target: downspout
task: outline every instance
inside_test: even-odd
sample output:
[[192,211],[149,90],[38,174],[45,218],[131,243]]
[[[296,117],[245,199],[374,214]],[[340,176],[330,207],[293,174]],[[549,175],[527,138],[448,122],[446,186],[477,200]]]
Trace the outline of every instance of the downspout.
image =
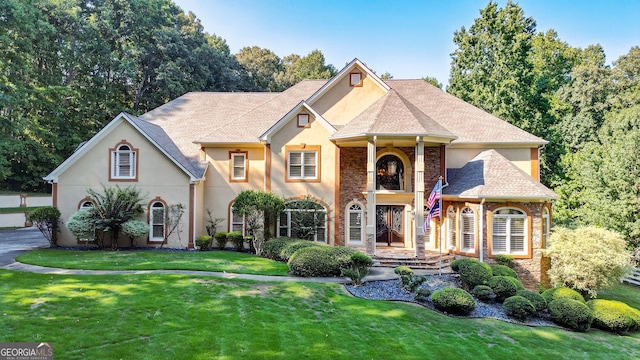
[[484,206],[486,198],[482,198],[482,200],[480,204],[480,208],[479,213],[480,213],[479,226],[480,231],[479,248],[480,253],[479,254],[479,260],[480,262],[484,262],[484,218]]

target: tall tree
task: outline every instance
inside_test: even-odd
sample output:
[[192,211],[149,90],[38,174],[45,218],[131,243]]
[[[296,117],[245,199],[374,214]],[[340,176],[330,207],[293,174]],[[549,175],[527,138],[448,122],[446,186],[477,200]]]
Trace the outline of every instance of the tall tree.
[[249,77],[251,86],[250,90],[255,91],[279,91],[284,90],[278,84],[276,80],[279,75],[284,72],[284,68],[279,57],[271,50],[261,48],[257,46],[251,47],[243,47],[236,55],[237,60]]

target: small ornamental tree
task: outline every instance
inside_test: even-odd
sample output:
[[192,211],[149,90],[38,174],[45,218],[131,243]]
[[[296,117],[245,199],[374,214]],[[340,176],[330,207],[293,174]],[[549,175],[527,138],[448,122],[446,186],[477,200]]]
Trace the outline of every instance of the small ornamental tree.
[[284,208],[284,200],[280,197],[274,194],[264,191],[246,190],[239,193],[233,204],[233,211],[246,217],[247,221],[247,228],[249,235],[253,237],[253,242],[257,256],[262,254],[264,242],[270,238],[270,232],[271,224],[275,223],[277,217]]
[[104,235],[109,233],[111,237],[111,245],[113,249],[118,247],[117,241],[124,223],[139,216],[144,212],[142,204],[143,198],[140,193],[140,190],[133,186],[122,188],[118,186],[114,187],[103,187],[103,194],[91,189],[87,191],[94,201],[94,206],[87,210],[91,213],[98,236],[100,247],[104,246]]
[[73,235],[78,239],[86,239],[90,241],[95,240],[95,227],[94,223],[92,219],[91,211],[86,209],[81,209],[70,216],[66,224],[66,226]]
[[629,272],[630,262],[630,254],[625,248],[627,242],[618,234],[609,230],[592,227],[584,227],[573,230],[558,227],[550,237],[551,245],[546,254],[551,257],[551,268],[548,272],[551,282],[556,286],[566,286],[593,297],[597,297],[597,291],[610,288],[619,283],[619,279]]
[[130,239],[131,243],[131,247],[135,247],[135,240],[139,238],[146,237],[149,233],[150,229],[149,224],[143,221],[139,220],[129,220],[122,225],[122,232]]
[[185,212],[185,208],[183,204],[179,203],[174,205],[170,205],[166,214],[165,222],[167,230],[164,235],[164,240],[160,247],[162,248],[164,244],[168,242],[169,237],[174,233],[176,233],[178,238],[178,242],[182,248],[182,246],[180,234],[182,233],[182,224],[181,220]]
[[34,224],[48,241],[51,247],[57,246],[57,234],[59,230],[61,212],[55,207],[46,206],[34,209],[28,216],[26,219]]

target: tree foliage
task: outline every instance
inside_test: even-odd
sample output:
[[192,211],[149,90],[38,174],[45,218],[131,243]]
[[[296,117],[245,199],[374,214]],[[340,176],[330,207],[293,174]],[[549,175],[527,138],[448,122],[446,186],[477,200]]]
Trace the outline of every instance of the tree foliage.
[[253,237],[254,247],[258,256],[262,254],[264,242],[270,238],[270,232],[271,224],[274,224],[277,217],[284,208],[284,200],[280,197],[267,191],[246,190],[239,193],[234,202],[233,207],[234,212],[243,215],[247,219],[249,235]]
[[48,241],[51,247],[57,246],[57,234],[59,231],[61,212],[55,207],[46,206],[48,207],[43,207],[37,208],[30,212],[26,219],[33,223]]

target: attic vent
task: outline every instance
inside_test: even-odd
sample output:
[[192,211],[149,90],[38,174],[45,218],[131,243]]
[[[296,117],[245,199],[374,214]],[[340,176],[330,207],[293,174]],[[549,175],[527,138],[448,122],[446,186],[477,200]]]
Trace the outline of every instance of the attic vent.
[[350,75],[350,86],[357,87],[361,87],[362,85],[362,73],[360,72],[352,72],[348,75]]

